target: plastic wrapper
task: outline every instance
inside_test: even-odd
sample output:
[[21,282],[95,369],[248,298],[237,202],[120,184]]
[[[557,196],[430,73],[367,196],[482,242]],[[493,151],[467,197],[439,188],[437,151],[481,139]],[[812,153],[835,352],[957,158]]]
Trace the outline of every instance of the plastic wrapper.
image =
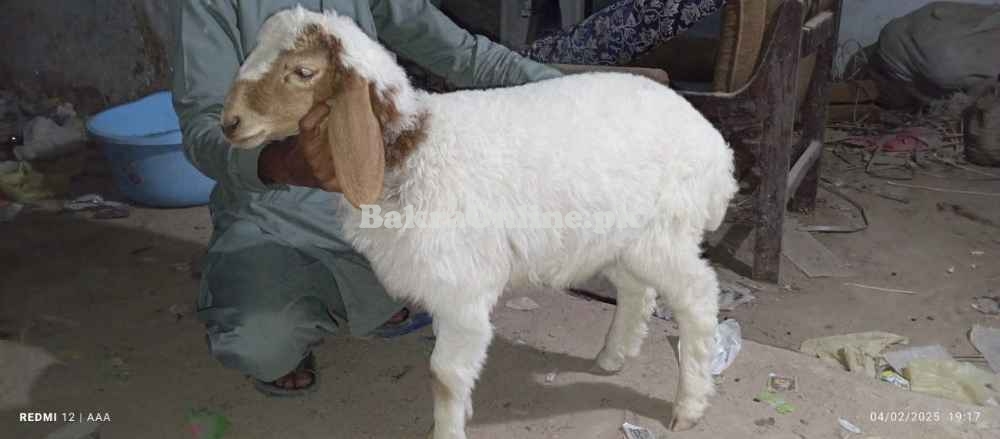
[[712,375],[719,375],[734,362],[742,347],[741,327],[736,320],[730,319],[718,324],[716,328],[715,339],[715,350],[711,364]]
[[878,375],[879,380],[887,383],[892,384],[903,389],[910,390],[910,384],[908,380],[898,373],[890,368],[886,368],[880,372],[879,377]]
[[656,439],[654,434],[649,430],[643,427],[639,426],[626,422],[622,427],[624,432],[627,439]]

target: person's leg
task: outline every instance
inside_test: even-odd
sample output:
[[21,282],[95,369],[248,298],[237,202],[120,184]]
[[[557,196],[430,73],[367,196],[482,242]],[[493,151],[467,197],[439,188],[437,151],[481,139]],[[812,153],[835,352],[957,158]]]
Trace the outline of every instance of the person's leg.
[[284,378],[281,387],[306,387],[312,382],[309,376],[289,375],[321,340],[323,336],[335,332],[338,326],[331,313],[343,314],[344,305],[336,300],[337,294],[329,292],[336,287],[328,268],[314,258],[272,239],[251,222],[237,221],[219,233],[206,256],[201,291],[198,306],[198,316],[206,325],[211,353],[225,366],[236,369],[263,382],[272,382]]
[[624,65],[659,44],[690,28],[702,19],[716,12],[725,5],[726,0],[617,0],[593,14],[575,26],[533,42],[521,53],[537,62],[590,65]]
[[338,294],[348,321],[351,334],[357,336],[375,336],[385,338],[391,338],[407,334],[430,324],[430,319],[426,314],[409,309],[388,294],[377,278],[368,261],[361,255],[355,252],[330,252],[325,255],[318,255],[328,267],[334,278],[337,286],[335,290]]

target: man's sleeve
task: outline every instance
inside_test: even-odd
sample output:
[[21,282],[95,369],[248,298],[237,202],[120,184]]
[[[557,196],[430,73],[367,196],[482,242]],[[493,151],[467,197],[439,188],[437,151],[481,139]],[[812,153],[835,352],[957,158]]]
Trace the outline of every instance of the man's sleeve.
[[392,50],[460,87],[483,87],[516,85],[561,76],[560,72],[543,64],[532,61],[483,36],[472,34],[458,26],[427,0],[371,0],[372,10],[379,38]]
[[236,10],[233,0],[204,1],[200,0],[184,0],[175,3],[176,10],[172,12],[175,39],[171,60],[174,69],[172,89],[175,110],[178,115],[183,136],[185,154],[195,167],[221,185],[237,190],[262,191],[268,188],[259,180],[257,162],[262,147],[247,149],[232,149],[222,134],[219,122],[225,96],[240,65],[242,52],[238,36]]

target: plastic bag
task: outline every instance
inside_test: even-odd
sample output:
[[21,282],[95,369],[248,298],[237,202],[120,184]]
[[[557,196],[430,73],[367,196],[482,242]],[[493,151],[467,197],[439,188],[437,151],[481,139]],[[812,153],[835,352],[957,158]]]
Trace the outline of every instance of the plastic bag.
[[[14,147],[14,155],[21,160],[51,159],[83,149],[87,138],[83,122],[75,117],[75,111],[64,126],[60,125],[51,119],[44,117],[37,117],[29,121],[24,128],[24,145]],[[62,116],[66,116],[65,111],[61,106],[60,111]]]
[[982,81],[995,79],[1000,71],[1000,57],[983,55],[995,52],[995,48],[1000,42],[1000,6],[971,4],[955,2],[933,2],[902,17],[894,19],[882,29],[877,46],[877,53],[887,73],[897,80],[933,87],[934,91],[947,93],[966,90]]
[[741,328],[737,320],[729,319],[717,325],[715,336],[715,349],[711,364],[712,375],[719,375],[733,363],[742,346]]

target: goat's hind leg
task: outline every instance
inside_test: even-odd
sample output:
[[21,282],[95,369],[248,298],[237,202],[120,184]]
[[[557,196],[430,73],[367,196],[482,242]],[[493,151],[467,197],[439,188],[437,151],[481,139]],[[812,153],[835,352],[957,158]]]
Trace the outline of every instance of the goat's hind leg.
[[465,429],[466,421],[472,415],[473,409],[471,396],[474,385],[481,371],[493,333],[489,317],[489,306],[462,306],[433,313],[436,340],[431,359],[432,386],[434,402],[434,422],[433,439],[466,439]]
[[597,357],[597,364],[604,372],[615,373],[621,370],[627,358],[635,357],[639,355],[642,344],[648,332],[648,322],[655,306],[656,292],[650,287],[622,268],[616,266],[604,272],[609,281],[616,287],[617,295],[617,305],[611,326],[606,336],[605,345]]
[[708,398],[715,393],[710,368],[714,345],[714,336],[717,323],[719,286],[715,272],[700,256],[700,250],[697,240],[692,237],[670,236],[666,233],[651,233],[650,238],[629,251],[624,259],[625,266],[638,278],[652,285],[672,309],[674,318],[679,326],[678,348],[680,376],[670,428],[676,431],[692,428],[701,418],[708,405]]

